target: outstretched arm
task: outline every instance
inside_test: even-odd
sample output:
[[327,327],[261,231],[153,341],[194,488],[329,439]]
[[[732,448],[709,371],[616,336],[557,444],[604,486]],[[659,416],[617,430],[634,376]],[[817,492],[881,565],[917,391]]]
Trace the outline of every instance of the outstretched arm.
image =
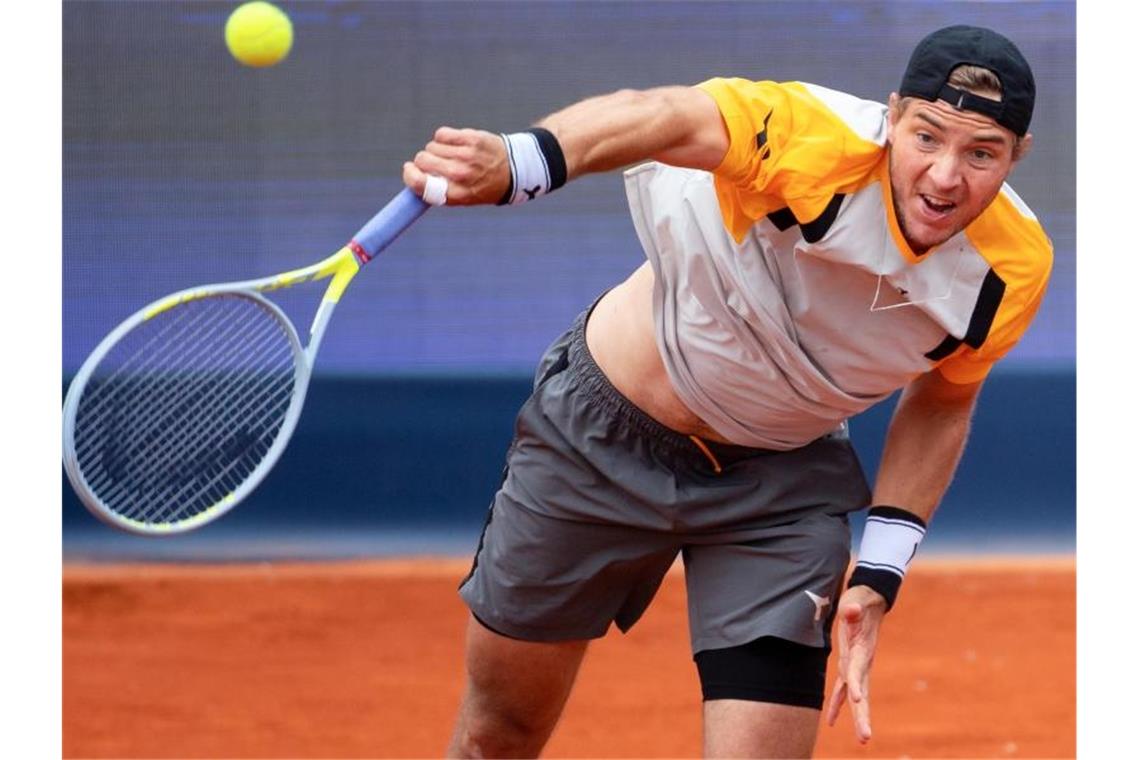
[[[968,438],[970,420],[981,384],[959,385],[949,382],[936,370],[916,379],[904,390],[890,424],[873,496],[873,503],[901,508],[928,523],[952,478]],[[838,675],[828,709],[828,724],[833,725],[844,702],[850,700],[857,738],[865,744],[871,737],[869,702],[869,675],[876,647],[879,627],[887,610],[886,598],[867,585],[854,585],[842,595],[837,609],[839,658]]]
[[965,447],[972,414],[982,382],[962,385],[949,382],[936,370],[916,378],[904,389],[890,424],[874,490],[873,503],[893,505],[903,508],[928,522],[949,485]]
[[[561,145],[569,180],[588,173],[607,171],[649,159],[692,168],[713,169],[721,162],[729,146],[728,135],[716,103],[710,95],[695,87],[669,86],[640,91],[626,90],[583,100],[544,118],[536,125],[550,131]],[[500,135],[482,130],[439,127],[431,141],[403,169],[404,183],[422,196],[429,173],[448,180],[447,203],[454,205],[495,204],[502,198],[511,180],[505,146]]]

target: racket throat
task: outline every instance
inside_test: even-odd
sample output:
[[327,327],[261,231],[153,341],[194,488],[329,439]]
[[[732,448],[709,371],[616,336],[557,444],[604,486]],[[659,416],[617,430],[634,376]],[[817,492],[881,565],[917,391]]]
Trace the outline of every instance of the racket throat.
[[335,300],[324,298],[319,305],[310,328],[310,339],[304,351],[310,363],[314,360],[332,314],[337,304]]

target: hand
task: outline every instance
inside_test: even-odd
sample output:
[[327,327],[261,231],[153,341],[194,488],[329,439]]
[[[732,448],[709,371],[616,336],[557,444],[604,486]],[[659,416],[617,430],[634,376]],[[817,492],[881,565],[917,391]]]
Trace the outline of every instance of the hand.
[[829,726],[833,726],[844,702],[849,698],[857,737],[861,743],[867,743],[871,737],[869,698],[869,676],[877,642],[879,628],[886,611],[886,601],[880,594],[866,586],[853,586],[841,596],[837,612],[838,620],[839,665],[837,679],[828,707],[827,721]]
[[433,140],[417,153],[413,161],[404,163],[403,178],[405,185],[422,197],[429,173],[440,176],[448,180],[447,205],[495,204],[504,196],[511,181],[505,146],[500,136],[486,131],[440,127],[435,133]]

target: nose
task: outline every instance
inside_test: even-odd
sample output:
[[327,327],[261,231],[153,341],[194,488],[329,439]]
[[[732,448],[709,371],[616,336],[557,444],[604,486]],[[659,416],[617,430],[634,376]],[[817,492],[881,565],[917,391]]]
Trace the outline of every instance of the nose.
[[934,158],[928,170],[927,174],[939,191],[949,191],[957,188],[962,181],[962,174],[960,170],[958,158],[953,151],[945,150],[939,152]]

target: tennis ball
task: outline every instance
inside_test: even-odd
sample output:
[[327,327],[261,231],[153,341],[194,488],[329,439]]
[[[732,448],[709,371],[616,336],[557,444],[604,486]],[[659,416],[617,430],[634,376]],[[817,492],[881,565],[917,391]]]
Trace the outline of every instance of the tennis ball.
[[286,57],[292,45],[293,37],[292,23],[287,14],[271,3],[258,0],[242,4],[231,13],[225,25],[225,38],[227,46],[234,58],[245,65],[253,67],[267,67],[278,63]]

